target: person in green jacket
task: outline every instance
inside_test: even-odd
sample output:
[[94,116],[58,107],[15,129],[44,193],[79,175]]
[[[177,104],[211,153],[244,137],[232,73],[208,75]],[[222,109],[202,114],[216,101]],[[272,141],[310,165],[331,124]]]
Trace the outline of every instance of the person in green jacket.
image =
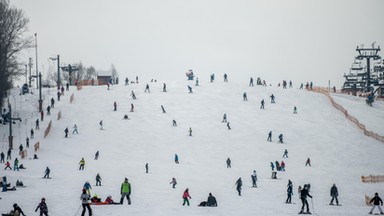
[[127,197],[128,203],[129,206],[131,203],[130,195],[131,193],[131,187],[130,183],[129,183],[127,178],[125,178],[125,179],[121,186],[121,195],[120,204],[123,204],[124,197]]

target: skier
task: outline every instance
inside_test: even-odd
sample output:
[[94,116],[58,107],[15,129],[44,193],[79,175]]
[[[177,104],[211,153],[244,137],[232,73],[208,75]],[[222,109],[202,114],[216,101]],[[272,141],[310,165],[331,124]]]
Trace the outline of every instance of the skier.
[[95,156],[94,160],[98,160],[99,155],[99,151],[98,150],[95,154]]
[[86,209],[88,209],[89,216],[92,216],[92,210],[90,206],[89,199],[90,201],[90,196],[91,195],[87,194],[86,189],[83,189],[80,198],[82,201],[82,206],[83,210],[81,216],[84,216],[85,214]]
[[166,113],[165,109],[163,105],[161,105],[162,112],[165,113]]
[[131,107],[130,112],[134,112],[134,106],[131,102]]
[[293,114],[297,114],[297,107],[295,106],[294,105]]
[[78,134],[77,126],[78,125],[74,124],[72,133],[74,134],[74,133]]
[[231,160],[228,156],[228,159],[226,160],[227,168],[231,168]]
[[224,77],[224,82],[228,82],[227,75],[225,72]]
[[48,104],[47,109],[47,115],[50,115],[50,110],[51,108]]
[[306,166],[308,165],[311,166],[310,159],[309,157],[306,161],[305,167]]
[[38,205],[36,209],[35,208],[35,212],[39,211],[37,210],[40,209],[40,216],[44,216],[42,215],[48,216],[48,209],[47,205],[45,201],[45,198],[42,198],[40,203]]
[[174,188],[174,190],[177,183],[176,179],[174,178],[176,177],[173,177],[170,183],[171,185],[172,183],[172,188]]
[[146,173],[148,173],[149,166],[147,162],[145,165]]
[[102,119],[99,123],[100,127],[100,130],[103,130],[103,121]]
[[177,125],[176,120],[172,120],[173,126],[176,127]]
[[174,159],[176,164],[179,164],[178,155],[176,153]]
[[269,97],[271,98],[271,103],[275,103],[275,99],[274,101],[275,97],[273,94]]
[[146,84],[145,92],[150,92],[149,88],[149,84]]
[[102,179],[100,175],[99,176],[99,172],[96,176],[96,186],[101,186],[101,181]]
[[88,195],[91,196],[91,192],[90,191],[92,188],[89,182],[90,181],[86,181],[83,186],[83,189],[85,189]]
[[188,85],[188,87],[189,93],[193,93],[192,88],[192,87]]
[[65,131],[64,129],[65,134],[65,138],[69,137],[68,136],[68,132],[69,133],[68,127],[66,127]]
[[268,134],[267,142],[268,141],[272,142],[272,132],[271,130]]
[[84,170],[85,162],[84,158],[82,158],[79,163],[79,170]]
[[124,182],[121,185],[121,195],[120,204],[123,204],[124,197],[126,197],[128,201],[128,205],[131,205],[131,201],[130,197],[131,191],[131,185],[128,181],[128,178],[125,178]]
[[192,130],[190,126],[189,129],[189,136],[192,136]]
[[373,206],[369,213],[370,214],[372,214],[374,209],[375,209],[377,206],[380,212],[380,214],[384,214],[384,213],[380,207],[380,203],[382,207],[383,206],[383,202],[381,198],[379,197],[377,192],[376,192],[374,197],[371,199],[369,203],[371,204],[373,201]]
[[262,99],[260,109],[264,109],[264,99]]
[[227,115],[228,114],[224,113],[222,122],[225,123],[227,122]]
[[5,156],[4,152],[1,152],[0,157],[0,163],[5,163],[4,160],[5,160]]
[[286,202],[287,204],[291,204],[291,200],[293,193],[293,185],[291,181],[292,180],[288,180],[287,191],[287,197]]
[[278,136],[279,140],[278,142],[281,143],[283,143],[283,134],[281,134]]
[[335,184],[332,185],[334,186],[332,186],[330,191],[330,195],[332,198],[330,204],[330,205],[334,205],[333,202],[335,198],[336,201],[336,205],[339,205],[338,198],[337,199],[338,195],[338,190]]
[[35,129],[38,130],[39,128],[39,120],[38,118],[35,122]]
[[[301,191],[300,198],[302,202],[302,207],[300,212],[298,213],[300,214],[311,214],[309,210],[309,206],[308,204],[307,197],[308,195],[311,199],[313,197],[309,194],[308,185],[305,184],[303,189]],[[304,213],[304,208],[306,205],[306,211],[307,209],[306,213]]]
[[252,87],[254,86],[254,81],[252,77],[251,76],[249,86]]
[[243,94],[243,101],[247,101],[247,93],[245,91]]
[[251,174],[252,182],[252,187],[257,187],[257,183],[256,185],[257,179],[257,174],[255,170],[254,169],[252,176]]
[[51,106],[49,107],[54,108],[55,101],[53,97],[51,99]]
[[213,207],[217,207],[217,202],[215,197],[210,193],[209,192],[209,197],[208,195],[206,206]]
[[136,100],[136,97],[134,91],[131,91],[131,96],[133,100]]
[[190,205],[189,200],[190,199],[191,199],[190,195],[189,194],[189,190],[187,187],[183,194],[182,199],[183,197],[183,207],[187,202],[188,207]]
[[12,169],[9,162],[8,160],[5,164],[5,169],[4,169],[5,171],[8,167],[11,171]]
[[50,174],[50,170],[49,167],[46,167],[45,174],[43,178],[47,178],[50,179],[49,174]]
[[288,153],[287,149],[284,150],[283,159],[284,157],[288,158]]
[[166,88],[166,84],[164,82],[163,84],[163,92],[167,92]]
[[242,184],[242,182],[241,177],[236,181],[235,186],[236,184],[236,190],[238,191],[238,195],[241,196]]
[[113,105],[114,107],[114,111],[117,111],[117,102],[115,101]]

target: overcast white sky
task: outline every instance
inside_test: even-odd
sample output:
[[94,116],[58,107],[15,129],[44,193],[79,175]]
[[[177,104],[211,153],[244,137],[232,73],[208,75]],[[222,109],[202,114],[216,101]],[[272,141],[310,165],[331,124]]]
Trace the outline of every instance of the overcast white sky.
[[[39,68],[47,74],[49,65],[48,57],[60,54],[62,62],[69,63],[81,62],[87,66],[93,65],[99,70],[109,70],[111,63],[115,64],[121,78],[128,76],[131,80],[137,75],[144,79],[154,78],[159,79],[185,79],[185,72],[192,68],[200,80],[207,80],[212,72],[219,78],[226,72],[230,79],[240,79],[247,83],[250,77],[259,77],[275,84],[283,79],[291,80],[295,83],[310,81],[326,87],[331,79],[331,85],[341,86],[344,80],[343,74],[348,72],[356,54],[356,46],[362,44],[369,47],[373,41],[384,49],[384,1],[378,0],[357,1],[353,0],[323,0],[319,1],[307,0],[188,0],[113,0],[109,1],[93,0],[11,0],[11,4],[23,10],[30,19],[30,35],[38,33],[38,54]],[[26,53],[35,59],[35,51],[31,49]]]

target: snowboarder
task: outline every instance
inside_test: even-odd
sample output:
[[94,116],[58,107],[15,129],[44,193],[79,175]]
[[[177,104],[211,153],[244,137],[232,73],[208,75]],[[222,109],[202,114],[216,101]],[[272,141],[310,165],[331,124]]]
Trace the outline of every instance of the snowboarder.
[[149,84],[146,84],[145,92],[150,92],[149,88]]
[[310,159],[309,157],[306,161],[305,167],[306,166],[308,165],[311,166]]
[[146,173],[148,173],[149,166],[147,162],[145,165]]
[[99,155],[99,151],[98,150],[95,154],[95,156],[94,160],[98,160]]
[[189,132],[189,136],[192,136],[192,130],[190,126],[188,132]]
[[245,91],[243,94],[243,101],[247,101],[247,93]]
[[287,191],[287,196],[286,203],[289,204],[291,203],[291,199],[293,194],[293,185],[291,181],[292,180],[288,180]]
[[383,202],[381,198],[379,197],[377,192],[376,192],[374,197],[371,199],[369,203],[371,204],[373,201],[373,206],[370,211],[369,214],[372,214],[374,209],[375,209],[377,206],[380,212],[380,214],[384,214],[384,213],[380,207],[380,203],[382,207],[383,206]]
[[226,160],[227,168],[231,168],[231,160],[228,156],[228,159]]
[[165,113],[166,113],[165,109],[163,105],[161,105],[162,112]]
[[176,164],[179,164],[178,155],[176,153],[174,159]]
[[174,190],[177,183],[176,179],[174,178],[176,177],[173,177],[170,183],[171,185],[172,183],[172,188],[174,188]]
[[134,91],[131,91],[131,96],[133,100],[136,100],[136,97]]
[[79,163],[79,170],[84,170],[85,162],[84,158],[82,158]]
[[163,84],[163,92],[167,92],[166,88],[166,84],[164,82]]
[[[312,197],[309,193],[308,189],[308,185],[305,184],[302,190],[301,191],[300,198],[302,202],[302,207],[300,212],[298,213],[300,214],[311,214],[309,210],[309,206],[308,204],[307,197],[313,198]],[[306,213],[304,213],[304,208],[306,205],[306,211],[307,209]]]
[[99,176],[99,172],[96,176],[96,186],[101,186],[101,181],[102,179],[100,175]]
[[281,143],[283,143],[283,134],[281,134],[278,136],[279,140],[278,142]]
[[177,125],[176,120],[172,120],[173,126],[176,127]]
[[68,127],[66,127],[65,131],[64,129],[65,134],[65,138],[69,137],[68,136],[68,132],[69,133]]
[[50,170],[49,167],[46,167],[45,174],[43,178],[47,178],[50,179],[49,174],[50,174]]
[[337,199],[338,195],[338,190],[335,184],[332,185],[334,186],[332,186],[330,191],[330,195],[332,198],[330,204],[330,205],[334,205],[333,202],[335,198],[336,204],[337,205],[339,205],[338,198]]
[[124,182],[121,185],[121,195],[120,204],[123,204],[124,197],[126,197],[128,201],[128,205],[131,205],[131,201],[130,197],[131,191],[131,185],[128,181],[128,178],[125,178]]
[[103,121],[102,119],[99,123],[100,129],[101,130],[103,130]]
[[255,170],[254,169],[252,176],[251,174],[252,182],[252,187],[257,187],[257,183],[256,185],[257,179],[257,174]]
[[36,209],[35,210],[36,213],[40,208],[40,216],[44,216],[42,215],[48,216],[48,209],[47,205],[45,201],[45,198],[42,198],[40,203],[38,205]]
[[227,115],[228,114],[224,113],[222,122],[225,123],[227,122]]
[[89,199],[90,201],[90,196],[91,195],[87,194],[86,189],[83,189],[80,198],[82,201],[82,206],[83,210],[82,211],[81,216],[84,216],[87,208],[88,210],[88,212],[89,216],[92,216],[92,210],[90,206]]
[[186,203],[189,207],[189,204],[190,206],[189,199],[191,199],[191,198],[189,194],[189,190],[187,187],[183,194],[182,199],[183,197],[183,207]]
[[114,111],[117,111],[117,102],[115,100],[113,105],[114,107]]
[[193,93],[192,88],[192,87],[188,85],[188,87],[189,93]]
[[78,134],[77,126],[78,125],[74,124],[72,133],[74,134],[74,133]]
[[271,103],[275,103],[275,96],[273,94],[269,97],[271,98]]
[[210,193],[209,192],[209,197],[208,195],[206,206],[213,207],[217,207],[217,202],[215,197]]
[[236,181],[235,186],[236,184],[236,190],[238,191],[238,195],[241,196],[242,184],[242,182],[241,177]]
[[225,72],[224,77],[224,82],[228,82],[227,75]]
[[262,99],[260,109],[264,109],[264,99]]
[[284,158],[288,158],[288,153],[287,149],[284,150],[283,158],[286,157]]
[[272,132],[271,130],[268,134],[267,142],[268,141],[272,142]]

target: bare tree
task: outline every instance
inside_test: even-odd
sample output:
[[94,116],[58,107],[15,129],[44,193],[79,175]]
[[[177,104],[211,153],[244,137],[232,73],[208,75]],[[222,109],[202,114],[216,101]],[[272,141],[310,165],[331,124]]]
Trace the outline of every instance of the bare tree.
[[21,64],[18,58],[18,54],[24,49],[29,47],[32,43],[31,37],[27,38],[23,38],[22,36],[28,29],[29,19],[24,16],[24,11],[9,6],[9,0],[0,0],[0,108],[3,104],[3,101],[6,96],[6,92],[12,87],[14,78],[23,74],[23,64]]
[[111,64],[111,68],[110,69],[112,77],[113,82],[115,82],[115,81],[118,76],[118,74],[114,64]]
[[86,79],[88,80],[94,78],[95,78],[96,74],[96,70],[95,70],[94,66],[91,66],[87,68],[86,71]]

